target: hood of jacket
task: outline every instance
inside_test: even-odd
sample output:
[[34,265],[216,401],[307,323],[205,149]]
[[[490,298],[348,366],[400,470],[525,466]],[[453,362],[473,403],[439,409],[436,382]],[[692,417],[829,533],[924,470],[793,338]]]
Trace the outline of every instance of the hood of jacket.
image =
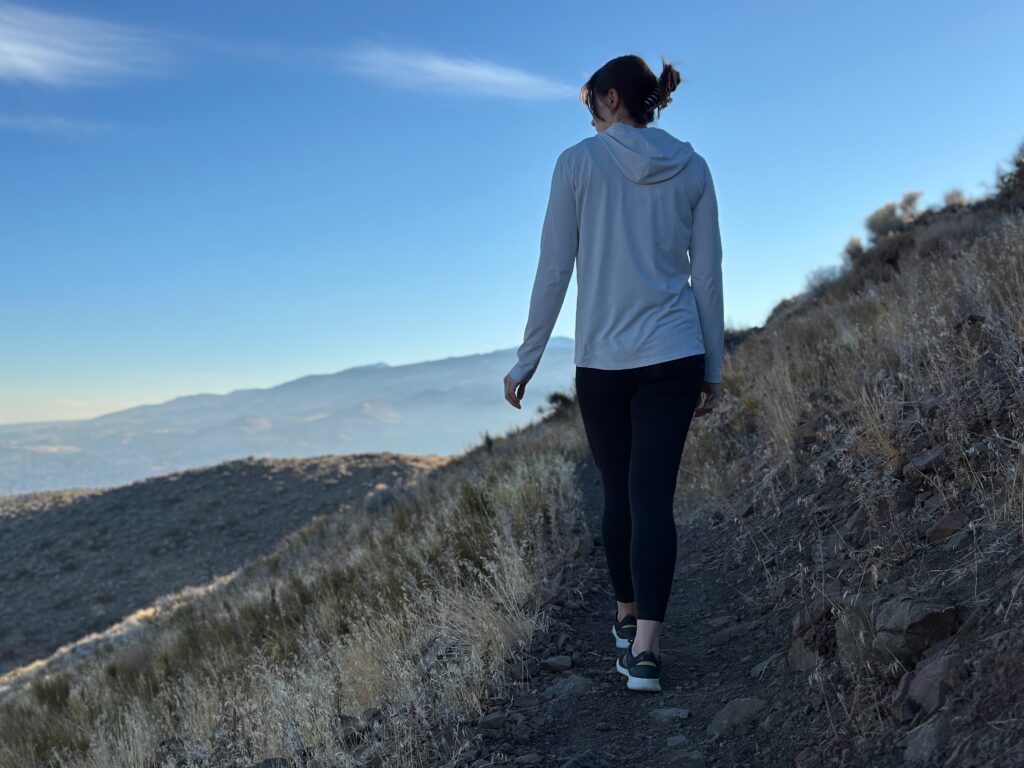
[[597,135],[611,154],[622,173],[630,180],[636,183],[647,184],[658,183],[672,178],[681,172],[694,156],[694,150],[690,143],[678,139],[663,129],[648,126],[640,128],[621,122],[615,122]]

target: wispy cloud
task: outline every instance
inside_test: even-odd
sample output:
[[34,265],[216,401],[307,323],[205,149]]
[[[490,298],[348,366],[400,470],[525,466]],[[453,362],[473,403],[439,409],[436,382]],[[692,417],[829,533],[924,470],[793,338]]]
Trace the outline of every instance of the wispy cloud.
[[114,125],[110,123],[66,118],[54,116],[21,116],[0,114],[0,130],[10,130],[37,133],[73,135],[104,133],[113,129]]
[[456,57],[412,49],[401,50],[373,44],[367,44],[340,51],[333,52],[332,59],[345,70],[377,78],[392,87],[416,87],[427,86],[466,93],[507,98],[535,100],[564,98],[579,93],[577,88],[520,70],[474,57]]
[[0,1],[0,80],[61,86],[94,84],[129,75],[148,74],[161,71],[167,65],[167,56],[158,43],[147,35],[128,26],[57,13],[36,10]]

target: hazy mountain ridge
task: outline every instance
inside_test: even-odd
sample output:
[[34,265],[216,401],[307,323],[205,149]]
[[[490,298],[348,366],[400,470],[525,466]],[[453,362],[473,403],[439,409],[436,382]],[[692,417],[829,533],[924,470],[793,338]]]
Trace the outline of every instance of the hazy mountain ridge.
[[381,362],[327,374],[313,374],[264,389],[242,389],[223,394],[190,394],[158,404],[143,405],[83,420],[0,425],[0,495],[74,487],[110,487],[165,473],[251,456],[290,458],[328,454],[389,451],[413,453],[459,454],[486,433],[500,433],[531,420],[550,392],[572,389],[574,340],[553,336],[528,390],[522,411],[511,408],[504,399],[501,381],[514,359],[514,349],[393,366]]

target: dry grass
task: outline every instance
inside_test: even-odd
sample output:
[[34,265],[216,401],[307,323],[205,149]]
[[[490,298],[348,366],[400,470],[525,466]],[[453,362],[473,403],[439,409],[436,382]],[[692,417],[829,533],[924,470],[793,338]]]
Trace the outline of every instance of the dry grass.
[[[759,521],[749,527],[737,516],[747,557],[754,555],[765,578],[765,595],[773,595],[782,574],[764,563],[800,563],[798,593],[809,594],[831,579],[821,566],[820,547],[838,531],[815,506],[838,499],[846,516],[861,514],[878,536],[861,552],[845,542],[850,558],[869,581],[899,570],[915,594],[967,593],[966,606],[991,605],[1010,627],[1024,614],[1024,579],[996,585],[978,576],[998,568],[1024,541],[1024,214],[1020,210],[974,222],[966,215],[907,235],[921,247],[900,253],[898,275],[868,283],[843,274],[810,305],[798,298],[727,358],[724,379],[728,396],[717,414],[690,435],[683,468],[689,483],[733,516],[752,506],[771,518],[799,513],[808,535],[773,540]],[[863,736],[890,722],[882,700],[901,669],[872,665],[820,664],[808,677],[808,685],[824,695],[833,738]],[[955,510],[971,518],[954,566],[931,573],[911,557],[921,547],[918,527]],[[817,415],[827,423],[813,456],[799,454],[795,445],[795,427]],[[944,443],[942,469],[923,473],[905,466],[917,452]],[[915,486],[934,495],[927,510],[907,507],[905,492]]]
[[[483,698],[504,688],[506,662],[515,660],[544,616],[536,608],[537,585],[564,561],[579,515],[574,469],[586,446],[578,429],[557,414],[542,424],[493,440],[415,487],[397,493],[388,506],[365,516],[354,529],[322,517],[289,539],[286,545],[218,588],[182,603],[121,647],[102,652],[71,670],[40,676],[0,706],[0,766],[22,768],[46,763],[67,768],[151,765],[161,740],[170,740],[196,763],[235,756],[253,762],[275,755],[298,759],[301,752],[341,765],[355,765],[358,746],[346,742],[342,718],[375,706],[382,714],[361,749],[359,761],[378,750],[389,765],[416,766],[459,753],[458,726],[478,716]],[[429,750],[421,746],[424,735],[448,733]]]

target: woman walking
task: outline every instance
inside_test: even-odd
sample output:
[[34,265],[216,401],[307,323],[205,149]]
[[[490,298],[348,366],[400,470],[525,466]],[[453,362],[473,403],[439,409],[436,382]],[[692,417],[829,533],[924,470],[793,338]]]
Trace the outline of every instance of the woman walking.
[[724,334],[721,242],[716,194],[707,162],[691,145],[648,123],[668,104],[681,76],[666,60],[658,78],[639,56],[628,55],[609,60],[581,87],[580,98],[590,111],[597,133],[562,151],[555,164],[525,333],[516,364],[504,379],[506,400],[518,408],[551,334],[575,265],[578,290],[575,341],[575,387],[589,446],[601,475],[604,499],[602,537],[617,607],[611,630],[620,653],[615,664],[631,690],[660,691],[660,633],[670,595],[676,559],[676,529],[672,506],[685,439],[692,419],[712,411],[720,397]]

